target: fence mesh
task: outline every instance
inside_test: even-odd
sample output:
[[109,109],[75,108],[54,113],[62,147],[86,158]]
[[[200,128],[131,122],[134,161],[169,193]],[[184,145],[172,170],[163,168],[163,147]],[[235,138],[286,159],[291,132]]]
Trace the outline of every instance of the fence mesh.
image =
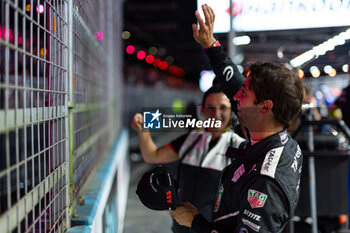
[[35,10],[33,1],[5,0],[1,2],[1,17],[0,40],[1,60],[0,93],[1,98],[0,107],[0,159],[1,169],[0,174],[1,196],[0,210],[1,214],[1,226],[4,227],[4,232],[63,232],[67,206],[66,202],[67,180],[66,157],[67,139],[65,134],[67,113],[65,104],[67,96],[67,55],[68,49],[66,33],[67,29],[67,5],[65,0],[47,1],[41,1]]
[[121,87],[115,87],[121,80],[119,66],[113,67],[113,52],[121,50],[117,46],[120,41],[117,29],[112,24],[120,24],[121,16],[110,13],[120,7],[120,1],[74,0],[2,0],[0,4],[0,148],[0,220],[1,232],[11,233],[18,232],[64,232],[69,226],[70,207],[75,208],[74,204],[88,177],[108,150],[120,127],[120,114],[119,94]]

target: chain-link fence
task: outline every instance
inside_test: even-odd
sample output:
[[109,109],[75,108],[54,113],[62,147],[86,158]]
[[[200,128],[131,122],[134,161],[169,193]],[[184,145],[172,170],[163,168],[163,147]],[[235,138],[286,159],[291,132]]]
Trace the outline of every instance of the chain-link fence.
[[120,97],[121,85],[121,64],[114,65],[121,62],[121,58],[115,58],[121,53],[120,28],[122,16],[112,11],[120,12],[121,1],[76,0],[4,0],[0,4],[0,168],[0,220],[1,232],[11,233],[16,232],[64,232],[70,225],[69,216],[73,214],[77,200],[86,181],[110,147],[120,129],[121,115]]

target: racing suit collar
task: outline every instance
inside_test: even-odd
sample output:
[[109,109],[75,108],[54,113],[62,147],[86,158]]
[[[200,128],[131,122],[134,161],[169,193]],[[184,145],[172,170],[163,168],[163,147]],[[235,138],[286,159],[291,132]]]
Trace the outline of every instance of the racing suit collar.
[[252,146],[250,140],[247,144],[244,149],[235,148],[231,147],[228,148],[226,154],[227,157],[236,159],[241,160],[245,160],[258,159],[258,157],[265,156],[265,155],[271,148],[272,150],[271,145],[274,147],[278,146],[282,146],[287,142],[289,137],[290,137],[288,132],[284,129],[260,141],[253,145]]

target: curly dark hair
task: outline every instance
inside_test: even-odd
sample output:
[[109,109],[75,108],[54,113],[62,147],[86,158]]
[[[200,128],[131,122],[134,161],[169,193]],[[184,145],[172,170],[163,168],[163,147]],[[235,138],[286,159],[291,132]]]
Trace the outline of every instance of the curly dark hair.
[[254,91],[256,98],[256,104],[258,104],[265,100],[273,100],[273,105],[272,112],[273,112],[276,120],[286,128],[287,128],[300,112],[304,94],[301,80],[299,79],[294,71],[289,69],[283,64],[261,63],[263,64],[254,64],[250,66],[250,72],[249,77],[251,78],[249,86],[250,90]]

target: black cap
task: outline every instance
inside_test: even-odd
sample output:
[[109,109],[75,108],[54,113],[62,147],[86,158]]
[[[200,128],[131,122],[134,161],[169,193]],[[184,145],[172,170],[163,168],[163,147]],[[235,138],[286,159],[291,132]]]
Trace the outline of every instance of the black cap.
[[140,201],[147,207],[154,210],[175,210],[178,203],[177,200],[177,192],[178,186],[167,168],[163,166],[158,166],[147,172],[143,175],[137,186],[136,192],[139,197]]

